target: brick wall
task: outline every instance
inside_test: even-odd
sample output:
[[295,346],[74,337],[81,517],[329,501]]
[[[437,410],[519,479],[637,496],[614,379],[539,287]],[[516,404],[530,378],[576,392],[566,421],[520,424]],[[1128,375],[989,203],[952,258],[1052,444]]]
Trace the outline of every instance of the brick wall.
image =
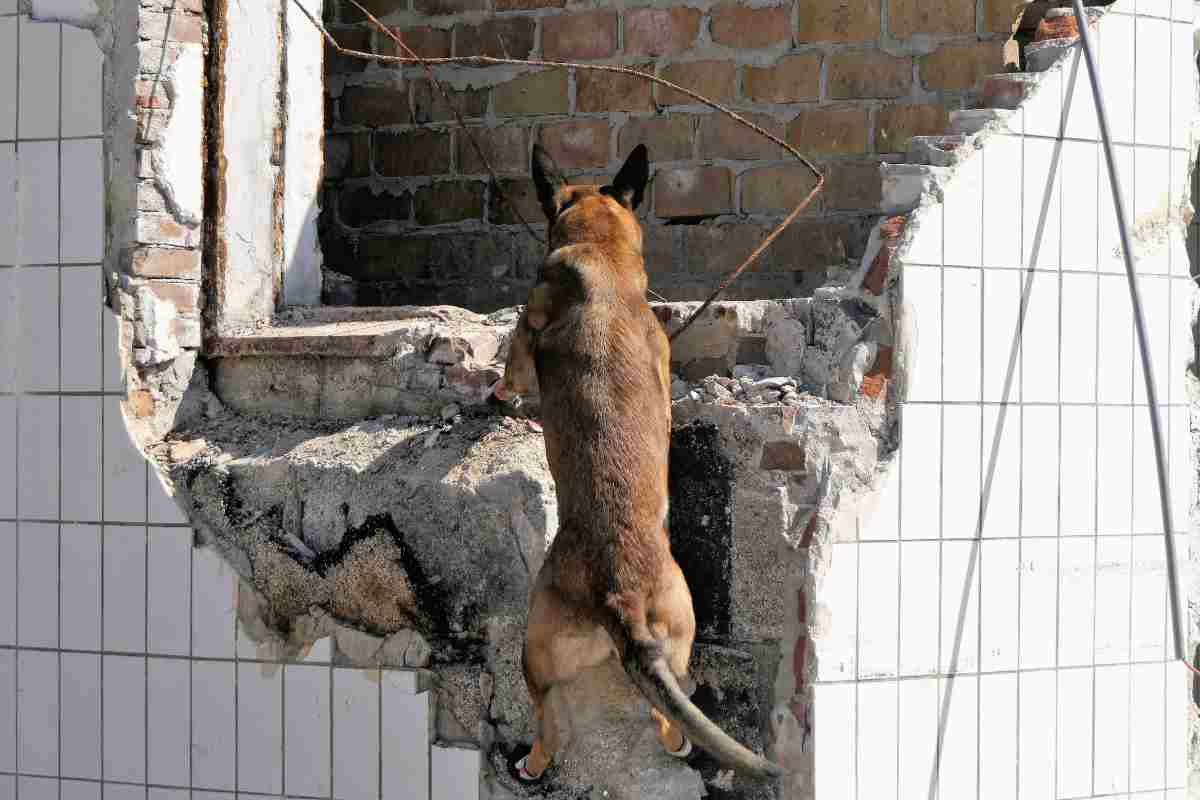
[[[592,71],[446,70],[456,101],[503,180],[506,203],[419,68],[400,69],[327,55],[327,158],[321,234],[327,264],[326,303],[458,303],[481,311],[521,301],[544,251],[518,224],[514,206],[541,232],[544,228],[528,176],[531,143],[541,141],[571,176],[600,181],[613,173],[633,146],[645,142],[653,162],[653,185],[642,211],[651,287],[672,300],[696,299],[710,291],[717,273],[732,269],[811,186],[811,176],[780,149],[741,126],[660,86]],[[1005,69],[1005,43],[1024,4],[1015,0],[794,0],[738,3],[721,0],[656,0],[650,5],[620,9],[564,4],[564,0],[370,0],[364,3],[425,56],[485,54],[624,64],[651,71],[738,109],[819,161],[829,179],[809,211],[730,292],[731,297],[756,298],[804,295],[824,279],[826,269],[859,255],[880,200],[879,161],[900,159],[910,136],[944,132],[949,110],[967,105],[977,77]],[[391,54],[396,49],[345,0],[326,0],[329,27],[344,45]]]

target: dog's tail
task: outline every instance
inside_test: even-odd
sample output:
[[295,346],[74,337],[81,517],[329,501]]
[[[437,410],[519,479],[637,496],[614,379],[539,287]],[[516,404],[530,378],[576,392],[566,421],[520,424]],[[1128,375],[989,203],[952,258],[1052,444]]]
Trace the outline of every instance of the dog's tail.
[[661,647],[656,641],[635,639],[625,627],[618,623],[612,626],[620,639],[623,667],[635,685],[648,701],[673,720],[677,721],[691,740],[715,757],[721,764],[749,777],[774,778],[785,774],[783,769],[734,740],[703,713],[687,696],[670,670]]

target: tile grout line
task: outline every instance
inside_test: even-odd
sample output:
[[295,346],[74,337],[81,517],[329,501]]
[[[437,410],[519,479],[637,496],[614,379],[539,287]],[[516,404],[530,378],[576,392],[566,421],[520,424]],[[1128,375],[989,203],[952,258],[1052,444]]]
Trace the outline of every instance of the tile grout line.
[[[1169,101],[1167,105],[1168,126],[1167,137],[1168,145],[1173,144],[1175,133],[1175,80],[1174,69],[1175,25],[1172,19],[1167,23],[1168,93]],[[1168,280],[1165,287],[1167,291],[1166,372],[1169,376],[1174,324],[1174,307],[1171,284]],[[1164,709],[1163,732],[1164,749],[1170,738],[1170,675],[1164,663],[1163,705]],[[1167,162],[1167,184],[1168,210],[1174,205],[1174,178],[1175,159],[1172,151],[1168,149]],[[1172,613],[1182,613],[1180,609],[1173,609],[1168,595],[1163,598],[1167,613],[1163,620],[1163,646],[1165,654],[1167,647],[1167,627]],[[1172,441],[1171,416],[1169,412],[1161,415],[1160,428],[1164,431],[1168,441]],[[1174,275],[1174,247],[1167,245],[1167,275]],[[1168,760],[1164,756],[1162,786],[1168,786]],[[1165,395],[1169,404],[1171,394],[1169,377],[1167,377],[1168,384],[1160,395]],[[1163,380],[1164,372],[1161,368],[1156,371],[1157,380]],[[1164,531],[1165,536],[1174,537],[1175,531]],[[1169,466],[1166,480],[1169,487],[1171,472]],[[1160,416],[1160,408],[1154,408],[1154,415]],[[1167,455],[1167,465],[1171,461]]]
[[939,378],[937,416],[939,421],[938,440],[938,486],[939,496],[937,502],[938,513],[936,549],[937,557],[937,588],[935,661],[937,678],[935,682],[934,703],[934,718],[936,722],[932,770],[929,791],[929,800],[937,800],[940,788],[941,731],[941,707],[943,662],[942,655],[943,552],[943,538],[944,506],[942,501],[944,458],[944,407],[941,401],[944,397],[945,370],[944,313],[944,270],[938,269],[939,331]]
[[[1096,641],[1098,601],[1099,559],[1100,538],[1099,533],[1099,406],[1094,406],[1092,410],[1093,433],[1092,476],[1092,520],[1091,531],[1094,538],[1093,549],[1094,575],[1093,587],[1092,644],[1092,670],[1093,682],[1092,701],[1091,784],[1093,795],[1096,791],[1097,713],[1098,709],[1096,685],[1097,677],[1097,652]],[[1094,282],[1094,336],[1092,344],[1093,377],[1092,400],[1098,404],[1100,364],[1099,346],[1101,330],[1100,325],[1100,279],[1098,275]],[[1095,201],[1093,212],[1098,228],[1099,224],[1100,172],[1101,168],[1099,147],[1095,147],[1092,154],[1096,188],[1094,193]],[[1099,246],[1097,237],[1095,257],[1096,267],[1099,263]]]
[[1056,140],[1052,154],[1053,184],[1049,190],[1057,195],[1057,238],[1056,267],[1054,274],[1056,293],[1056,313],[1055,380],[1054,384],[1056,433],[1055,446],[1056,450],[1055,534],[1056,558],[1055,609],[1055,722],[1054,795],[1058,796],[1061,777],[1059,770],[1060,743],[1063,739],[1060,710],[1062,699],[1060,684],[1062,677],[1062,619],[1063,611],[1062,592],[1062,476],[1062,371],[1063,307],[1062,245],[1064,226],[1064,201],[1062,186],[1064,170],[1060,169],[1065,145],[1065,87],[1060,79],[1059,119]]
[[[58,482],[57,515],[60,521],[57,525],[58,540],[56,610],[57,614],[56,655],[58,671],[57,679],[58,689],[57,774],[62,776],[62,685],[62,609],[61,605],[62,589],[62,532],[63,462],[63,410],[61,394],[63,387],[62,363],[63,325],[63,288],[61,268],[56,271],[57,284],[58,372],[58,456],[57,472]],[[62,128],[63,106],[62,100],[64,80],[63,69],[63,29],[60,23],[58,29],[58,99],[57,186],[57,259],[60,265],[63,259],[63,221],[62,208],[63,186],[62,153]],[[57,796],[62,800],[62,780],[57,782]]]
[[[1017,452],[1017,552],[1018,556],[1016,686],[1016,728],[1014,732],[1016,756],[1015,762],[1015,782],[1018,798],[1020,794],[1021,767],[1020,754],[1021,749],[1022,645],[1022,620],[1024,611],[1021,573],[1024,561],[1024,524],[1025,520],[1024,497],[1025,484],[1024,411],[1025,402],[1024,385],[1024,366],[1025,344],[1023,337],[1026,301],[1023,282],[1018,280],[1016,297],[1015,358],[1012,362],[1017,393],[1015,405],[1017,428],[1015,440]],[[1020,140],[1021,171],[1017,181],[1020,208],[1025,209],[1026,189],[1024,170],[1026,149],[1023,135]],[[1024,212],[1017,217],[1018,235],[1021,241],[1021,250],[1023,255],[1026,234]]]
[[[975,543],[978,569],[976,578],[978,582],[976,616],[977,620],[976,635],[976,670],[982,670],[983,636],[983,530],[985,519],[986,500],[984,496],[984,463],[989,457],[984,450],[985,437],[983,407],[982,401],[985,393],[986,367],[985,361],[986,321],[987,316],[986,291],[987,272],[982,266],[986,260],[983,253],[985,214],[981,203],[981,269],[979,277],[979,357],[978,372],[979,388],[978,392],[979,456],[977,467],[977,506]],[[982,682],[976,678],[976,718],[975,722],[976,798],[980,797],[982,788]],[[981,195],[985,196],[985,190],[981,185]],[[981,180],[985,180],[985,176],[981,175]]]
[[[21,768],[20,685],[20,607],[19,575],[21,525],[18,521],[14,526],[14,577],[13,586],[14,602],[13,705],[13,766],[15,771]],[[20,358],[14,380],[14,389],[18,392],[14,410],[14,474],[17,478],[14,488],[14,510],[19,518],[21,509],[20,472],[22,439],[21,415],[24,372]],[[20,141],[14,143],[15,202],[16,214],[14,257],[18,265],[22,259],[23,206]],[[21,119],[21,39],[23,15],[15,17],[16,69],[14,136],[19,135]],[[20,779],[13,778],[13,800],[20,800]],[[14,280],[13,298],[20,304],[20,285]],[[20,321],[19,311],[15,316]]]
[[187,760],[188,782],[189,787],[194,786],[195,782],[194,751],[195,747],[195,706],[194,697],[195,635],[194,624],[196,603],[195,602],[195,557],[196,545],[194,531],[189,537],[187,590],[188,594],[188,645],[186,658],[188,679],[188,741]]
[[855,677],[853,688],[854,731],[853,738],[854,742],[853,765],[854,797],[861,799],[859,776],[860,724],[861,712],[859,690],[859,684],[861,676],[861,608],[862,604],[861,589],[862,556],[861,537],[861,530],[858,530],[854,544],[855,558],[855,641],[853,673]]
[[[1135,144],[1137,137],[1137,105],[1136,96],[1131,99],[1132,142],[1129,147],[1131,170],[1130,180],[1132,192],[1127,195],[1128,217],[1132,220],[1135,207],[1138,169],[1138,156]],[[1133,658],[1133,571],[1135,538],[1131,535],[1134,528],[1134,500],[1131,496],[1129,512],[1130,548],[1129,637],[1129,658]],[[1137,399],[1134,384],[1136,377],[1136,367],[1140,359],[1132,317],[1128,334],[1132,356],[1127,372],[1128,394],[1131,400]],[[1132,408],[1129,417],[1130,444],[1129,457],[1130,490],[1132,485],[1137,434]],[[1128,729],[1132,732],[1133,714],[1133,668],[1127,671],[1127,687]],[[1129,735],[1128,741],[1126,792],[1132,788],[1133,736]],[[1137,40],[1137,21],[1135,16],[1132,27],[1133,75],[1137,74],[1138,55]],[[1128,280],[1137,281],[1137,275],[1133,274]],[[1119,165],[1114,165],[1119,179]]]

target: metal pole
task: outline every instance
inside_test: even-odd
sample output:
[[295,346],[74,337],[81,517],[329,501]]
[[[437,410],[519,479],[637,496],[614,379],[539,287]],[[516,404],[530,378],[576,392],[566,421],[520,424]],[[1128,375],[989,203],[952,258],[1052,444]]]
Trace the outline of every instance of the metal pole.
[[1185,641],[1179,603],[1179,586],[1165,453],[1159,417],[1157,411],[1158,403],[1144,320],[1143,308],[1135,273],[1128,226],[1120,183],[1116,168],[1107,116],[1094,57],[1087,19],[1081,0],[1072,0],[1084,55],[1087,65],[1108,171],[1133,309],[1134,322],[1142,365],[1155,454],[1167,563],[1168,586],[1175,657],[1191,666],[1185,654]]

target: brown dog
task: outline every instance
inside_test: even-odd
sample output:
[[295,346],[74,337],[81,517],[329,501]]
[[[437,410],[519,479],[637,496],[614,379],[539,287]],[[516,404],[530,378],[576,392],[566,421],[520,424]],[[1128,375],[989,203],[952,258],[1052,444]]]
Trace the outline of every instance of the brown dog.
[[642,231],[633,211],[639,205],[649,175],[645,146],[636,147],[610,186],[569,186],[540,146],[534,146],[532,170],[540,201],[550,223],[549,253],[515,333],[498,398],[539,390],[548,462],[556,484],[560,527],[532,589],[523,664],[538,729],[531,753],[518,765],[523,780],[537,780],[549,765],[558,749],[558,732],[544,705],[549,690],[617,653],[634,684],[651,703],[660,738],[669,753],[682,756],[691,751],[688,736],[728,766],[759,776],[783,774],[781,769],[731,739],[692,703],[680,684],[692,685],[687,673],[695,631],[693,607],[687,584],[670,551],[666,529],[671,415],[668,340],[645,299],[647,281],[642,254]]

